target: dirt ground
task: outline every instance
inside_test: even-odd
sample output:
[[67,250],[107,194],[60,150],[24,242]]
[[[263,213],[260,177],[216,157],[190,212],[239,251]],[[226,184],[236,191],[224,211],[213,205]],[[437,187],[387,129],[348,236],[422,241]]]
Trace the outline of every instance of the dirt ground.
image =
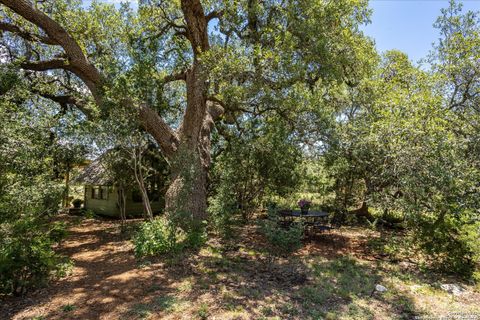
[[[472,291],[458,298],[436,290],[433,285],[416,282],[416,278],[405,278],[406,271],[397,267],[386,267],[368,252],[366,243],[369,237],[376,236],[371,230],[343,229],[308,238],[301,250],[288,257],[271,256],[262,251],[265,242],[253,226],[243,228],[236,240],[225,244],[213,239],[202,251],[179,257],[163,258],[150,261],[139,261],[134,257],[132,245],[127,235],[120,233],[117,221],[86,219],[74,222],[79,217],[65,217],[71,223],[70,234],[57,250],[73,259],[74,267],[68,276],[54,281],[47,287],[28,294],[24,297],[9,297],[0,304],[0,319],[324,319],[371,319],[412,318],[441,311],[443,315],[457,310],[479,315],[480,293]],[[377,281],[392,289],[383,297],[373,293],[372,288]]]

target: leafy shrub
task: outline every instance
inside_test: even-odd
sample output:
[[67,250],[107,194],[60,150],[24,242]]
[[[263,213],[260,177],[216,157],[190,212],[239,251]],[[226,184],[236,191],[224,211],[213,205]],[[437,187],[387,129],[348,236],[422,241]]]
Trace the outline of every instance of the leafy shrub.
[[210,224],[217,233],[221,236],[225,238],[230,238],[233,234],[233,228],[235,215],[239,214],[239,210],[232,195],[221,185],[219,192],[213,197],[209,199],[210,204],[208,209],[210,217]]
[[29,289],[44,285],[52,276],[59,275],[65,270],[63,263],[64,259],[53,251],[52,246],[54,243],[60,241],[66,233],[62,228],[62,224],[56,224],[53,228],[49,230],[47,225],[37,219],[28,217],[20,219],[10,224],[1,224],[0,235],[0,292],[11,294],[23,294]]
[[197,226],[197,228],[190,230],[185,234],[185,238],[181,245],[183,247],[194,248],[192,249],[200,248],[206,242],[207,238],[206,230],[204,224]]
[[304,227],[302,223],[293,223],[288,226],[281,226],[278,215],[274,212],[270,212],[267,220],[260,222],[260,227],[262,232],[268,241],[275,251],[282,253],[286,253],[291,252],[301,247],[301,241],[304,231]]
[[50,226],[49,236],[52,241],[57,243],[60,242],[67,237],[68,233],[65,222],[55,222]]
[[155,255],[173,252],[179,249],[178,241],[180,234],[180,232],[175,225],[163,217],[158,217],[151,221],[147,221],[142,223],[139,229],[134,235],[133,239],[135,255],[138,257],[154,256]]
[[86,219],[91,219],[95,218],[95,214],[93,210],[87,209],[89,210],[85,210],[84,213],[84,215]]
[[469,278],[475,278],[476,273],[480,272],[480,222],[467,223],[458,217],[446,216],[441,222],[437,221],[433,222],[426,219],[419,219],[419,223],[416,227],[416,232],[413,233],[415,242],[423,252],[427,254],[433,266],[442,271],[459,274]]
[[66,304],[61,307],[62,311],[68,313],[66,312],[70,312],[76,309],[77,307],[75,305],[71,304]]
[[198,311],[197,312],[198,317],[201,319],[208,319],[209,310],[208,305],[209,304],[203,303],[202,303]]
[[74,263],[73,260],[67,258],[63,258],[61,262],[57,264],[55,271],[55,276],[60,277],[64,277],[72,273],[74,267]]

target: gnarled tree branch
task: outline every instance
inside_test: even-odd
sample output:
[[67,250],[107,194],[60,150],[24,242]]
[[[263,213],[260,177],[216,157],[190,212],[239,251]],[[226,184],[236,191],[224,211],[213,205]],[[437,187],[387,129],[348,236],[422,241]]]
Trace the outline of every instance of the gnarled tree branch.
[[209,21],[216,18],[220,18],[223,14],[223,11],[218,11],[214,10],[212,11],[206,15],[207,22],[208,21]]
[[[15,33],[29,41],[45,40],[43,42],[55,43],[61,46],[65,53],[65,58],[56,58],[47,61],[29,62],[31,61],[21,63],[21,67],[27,70],[38,71],[44,71],[56,69],[62,69],[70,71],[82,80],[92,93],[96,103],[101,106],[104,99],[103,93],[104,77],[96,67],[89,61],[78,43],[62,26],[47,15],[35,7],[27,0],[0,0],[0,4],[4,5],[45,32],[46,36],[39,37],[25,33],[22,29],[9,25],[3,24],[3,29]],[[177,134],[156,111],[145,104],[130,104],[138,107],[140,124],[159,144],[166,157],[173,156],[178,147],[179,141]],[[189,15],[187,20],[196,27],[200,24],[202,33],[188,31],[189,39],[195,43],[194,47],[202,51],[208,48],[208,36],[202,8],[199,1],[194,1],[195,6],[191,7],[187,4]],[[56,102],[63,106],[75,105],[87,115],[90,115],[84,104],[73,96],[65,95],[57,95],[41,92],[36,93],[42,96]],[[165,77],[165,82],[180,80],[187,80],[187,71]],[[187,30],[185,26],[173,25],[178,30]],[[202,10],[201,17],[197,16],[198,10]]]
[[22,62],[20,65],[23,69],[27,70],[36,71],[44,71],[58,69],[71,70],[71,67],[66,59],[53,59],[52,60],[31,62],[31,61],[26,62]]
[[157,112],[145,104],[141,104],[139,107],[139,115],[140,123],[145,130],[152,135],[155,140],[159,143],[165,156],[169,158],[174,154],[178,146],[179,140],[177,135],[163,119],[163,118],[159,116]]
[[55,95],[50,93],[42,92],[38,90],[32,88],[32,92],[37,94],[42,97],[50,100],[59,104],[63,109],[67,109],[70,106],[74,106],[80,110],[88,117],[91,115],[91,111],[86,108],[86,103],[83,101],[77,98],[72,95]]
[[98,70],[88,61],[81,48],[72,36],[59,24],[44,13],[32,6],[31,3],[25,0],[0,0],[0,3],[6,6],[19,15],[28,21],[34,24],[43,30],[52,41],[54,41],[63,48],[70,63],[71,67],[70,71],[74,72],[78,77],[82,79],[89,88],[97,101],[99,98],[98,92],[100,88],[102,77]]
[[176,73],[169,75],[168,75],[162,79],[162,83],[168,83],[170,82],[183,80],[184,82],[186,79],[186,71],[181,71],[183,72]]
[[59,45],[54,40],[46,36],[31,33],[26,31],[15,25],[0,21],[0,30],[3,31],[9,32],[18,36],[28,41],[34,42],[38,42],[49,45]]

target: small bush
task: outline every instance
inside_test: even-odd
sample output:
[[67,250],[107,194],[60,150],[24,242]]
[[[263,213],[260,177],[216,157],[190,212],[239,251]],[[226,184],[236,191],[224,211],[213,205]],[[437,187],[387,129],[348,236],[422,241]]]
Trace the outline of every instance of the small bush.
[[207,229],[202,225],[201,225],[196,228],[197,229],[191,230],[185,235],[185,239],[182,243],[182,247],[186,247],[196,249],[200,248],[205,243],[207,239],[207,235],[205,231]]
[[275,212],[271,212],[268,217],[265,221],[261,222],[260,227],[262,232],[265,236],[268,241],[275,251],[282,253],[286,253],[291,252],[301,247],[301,241],[304,231],[304,227],[302,223],[293,223],[287,227],[281,226],[279,223],[279,219]]
[[53,251],[52,246],[54,243],[59,241],[67,234],[62,228],[62,224],[55,224],[53,228],[49,230],[47,225],[37,219],[31,218],[23,218],[10,224],[2,224],[0,231],[0,292],[8,294],[23,294],[32,288],[38,287],[45,284],[52,276],[60,276],[64,267],[64,259]]
[[75,305],[70,304],[66,304],[61,307],[62,311],[66,313],[73,311],[77,308]]
[[197,312],[199,318],[202,319],[208,319],[209,311],[208,305],[206,303],[202,303],[200,307]]
[[460,217],[455,217],[447,216],[439,223],[432,222],[426,219],[421,220],[416,227],[416,231],[413,235],[413,240],[423,252],[425,252],[433,266],[437,269],[444,272],[458,274],[470,279],[475,278],[475,273],[480,271],[480,222],[466,222]]
[[74,266],[74,264],[73,260],[66,258],[65,258],[61,261],[63,262],[58,263],[55,271],[55,275],[58,277],[64,277],[71,274],[73,270]]
[[84,217],[87,219],[91,219],[95,218],[95,212],[93,210],[87,209],[89,210],[85,210],[84,213]]
[[234,196],[224,190],[227,188],[223,188],[214,196],[209,199],[209,208],[208,208],[210,219],[210,225],[216,233],[217,233],[222,237],[227,239],[232,237],[234,232],[233,231],[234,221],[235,216],[240,213],[238,206],[235,200]]
[[65,222],[54,222],[51,227],[49,233],[50,238],[52,241],[57,243],[60,242],[67,237],[68,233]]
[[179,237],[179,232],[175,226],[163,217],[158,217],[151,221],[146,221],[141,224],[139,229],[135,234],[133,239],[135,255],[138,257],[142,257],[151,256],[173,252],[179,249],[178,239]]

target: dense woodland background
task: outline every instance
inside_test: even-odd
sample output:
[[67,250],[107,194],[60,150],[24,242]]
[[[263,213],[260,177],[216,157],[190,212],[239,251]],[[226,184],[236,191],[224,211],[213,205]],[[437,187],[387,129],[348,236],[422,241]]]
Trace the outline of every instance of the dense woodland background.
[[362,33],[360,27],[370,20],[367,0],[325,1],[316,0],[260,1],[140,1],[138,10],[94,2],[86,9],[80,1],[60,0],[50,1],[0,0],[0,283],[0,291],[6,294],[21,294],[64,272],[70,262],[51,248],[66,235],[65,226],[54,218],[64,204],[66,172],[74,175],[79,164],[112,149],[109,170],[122,183],[138,184],[122,175],[125,169],[141,172],[144,179],[153,172],[147,163],[136,164],[150,144],[169,163],[166,213],[154,218],[149,211],[133,238],[138,257],[199,248],[211,236],[231,236],[234,227],[254,220],[267,209],[269,216],[261,221],[261,230],[279,252],[289,251],[301,244],[299,228],[283,229],[277,225],[277,208],[296,208],[298,199],[311,199],[313,208],[330,212],[332,225],[360,225],[372,229],[389,230],[383,249],[392,256],[412,255],[422,267],[480,282],[480,22],[478,13],[461,11],[461,4],[454,1],[440,13],[435,25],[441,35],[421,64],[411,62],[405,53],[393,51],[377,54],[373,41]]

